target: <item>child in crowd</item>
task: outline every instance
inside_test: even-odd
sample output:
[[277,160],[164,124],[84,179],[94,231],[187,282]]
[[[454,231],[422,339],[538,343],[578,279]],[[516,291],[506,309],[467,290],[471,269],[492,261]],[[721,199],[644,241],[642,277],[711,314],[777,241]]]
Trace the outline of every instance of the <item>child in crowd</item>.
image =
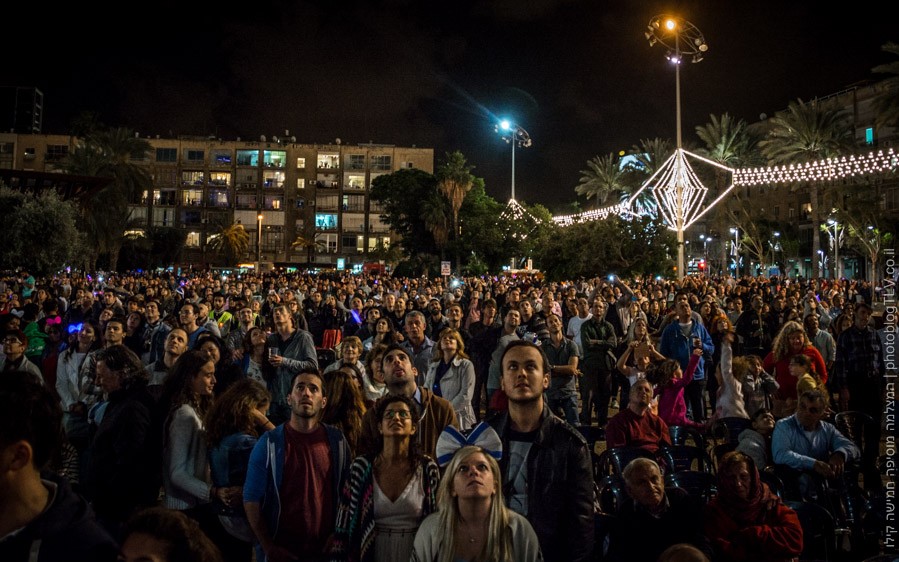
[[719,369],[717,374],[721,383],[715,414],[717,418],[737,417],[748,419],[750,415],[746,412],[742,389],[742,381],[749,369],[748,361],[741,357],[733,358],[732,345],[734,338],[734,332],[728,331],[721,337],[721,355]]
[[693,380],[693,376],[703,351],[702,348],[695,348],[690,358],[686,372],[682,371],[679,362],[673,359],[668,359],[650,369],[646,375],[646,379],[656,386],[655,394],[659,396],[658,415],[669,425],[679,425],[703,429],[705,425],[691,421],[686,416],[686,406],[684,398],[684,388]]
[[771,397],[777,390],[779,386],[774,377],[764,371],[763,363],[760,357],[756,355],[747,355],[742,357],[747,363],[747,371],[742,380],[742,390],[745,412],[755,412],[762,408],[771,408]]
[[[825,405],[829,410],[829,393],[826,387],[818,375],[814,372],[810,358],[803,354],[797,354],[790,359],[789,368],[791,375],[797,379],[796,386],[796,392],[797,396],[801,396],[805,391],[818,390],[825,396]],[[790,412],[795,408],[795,401],[790,400]]]

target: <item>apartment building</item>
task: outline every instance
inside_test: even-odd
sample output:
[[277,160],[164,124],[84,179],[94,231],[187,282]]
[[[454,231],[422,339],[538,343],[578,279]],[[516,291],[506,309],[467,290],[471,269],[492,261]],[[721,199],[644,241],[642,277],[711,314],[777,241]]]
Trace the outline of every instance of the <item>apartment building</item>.
[[[133,161],[146,168],[153,181],[152,191],[148,191],[132,204],[132,228],[175,227],[185,230],[187,240],[181,261],[198,266],[214,263],[216,257],[207,250],[208,239],[225,225],[242,223],[251,238],[246,260],[286,266],[351,267],[362,264],[370,250],[391,245],[392,234],[380,217],[381,207],[369,197],[371,184],[378,177],[407,167],[434,173],[434,149],[369,143],[353,145],[342,144],[339,139],[330,144],[301,144],[287,134],[251,141],[200,137],[146,138],[152,148],[145,159]],[[77,138],[61,135],[21,135],[0,133],[0,168],[28,172],[59,172],[59,163],[76,146]],[[317,241],[316,247],[292,247],[297,238]]]

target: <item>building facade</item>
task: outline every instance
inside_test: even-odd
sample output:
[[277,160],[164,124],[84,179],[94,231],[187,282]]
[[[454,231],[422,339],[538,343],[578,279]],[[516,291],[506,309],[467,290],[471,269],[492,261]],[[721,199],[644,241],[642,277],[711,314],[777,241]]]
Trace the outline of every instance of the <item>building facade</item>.
[[[391,245],[393,235],[380,218],[381,207],[369,197],[371,184],[378,177],[407,167],[434,173],[434,149],[375,144],[298,144],[293,137],[250,141],[197,137],[181,137],[176,139],[146,138],[152,148],[145,159],[132,161],[144,167],[152,178],[152,188],[132,204],[130,229],[135,236],[148,227],[174,227],[184,230],[187,238],[182,261],[199,267],[216,263],[216,256],[206,248],[210,237],[233,223],[241,223],[251,238],[246,260],[286,266],[333,267],[341,263],[347,268],[362,264],[371,251]],[[0,169],[46,172],[59,171],[60,162],[75,148],[78,138],[62,135],[22,135],[0,133]]]

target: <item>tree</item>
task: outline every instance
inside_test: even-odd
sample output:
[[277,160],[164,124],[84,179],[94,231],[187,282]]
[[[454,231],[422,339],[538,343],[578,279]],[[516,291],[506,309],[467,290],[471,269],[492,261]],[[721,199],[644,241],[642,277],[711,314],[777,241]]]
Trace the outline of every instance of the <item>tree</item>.
[[[706,146],[696,151],[711,160],[725,166],[733,168],[745,166],[758,159],[757,145],[759,140],[756,135],[751,133],[745,121],[734,119],[726,113],[719,117],[709,115],[710,122],[705,125],[696,127],[696,133]],[[729,226],[726,205],[720,204],[709,213],[709,221],[719,240],[722,234],[728,232]],[[716,199],[727,187],[727,175],[725,171],[715,167],[715,188],[712,200]],[[725,244],[720,244],[720,258],[722,267],[727,261]]]
[[82,201],[80,228],[87,236],[88,244],[91,249],[90,267],[95,268],[99,253],[108,253],[110,270],[116,270],[119,255],[130,216],[129,204],[140,201],[142,194],[152,189],[152,181],[146,169],[132,161],[146,158],[152,147],[149,142],[134,135],[131,130],[123,128],[95,131],[81,141],[60,165],[68,173],[81,175],[110,178],[110,182],[91,197]]
[[71,202],[64,201],[53,191],[47,191],[40,194],[27,194],[2,186],[0,190],[0,236],[5,241],[0,247],[0,267],[7,269],[26,268],[34,273],[51,274],[72,263],[78,245],[79,235],[75,225],[77,211]]
[[[446,153],[444,162],[438,168],[437,176],[438,180],[438,187],[449,202],[452,213],[452,240],[458,242],[459,236],[459,211],[468,193],[472,188],[474,178],[470,172],[474,168],[467,163],[463,154],[458,150],[451,153]],[[459,243],[455,244],[456,267],[461,271],[461,249]]]
[[626,219],[614,216],[604,220],[583,222],[563,227],[555,225],[547,226],[548,230],[535,252],[535,258],[539,267],[550,280],[570,279],[613,273],[622,276],[669,273],[672,263],[669,256],[675,247],[675,239],[670,230],[659,221],[644,217]]
[[372,182],[371,198],[380,203],[383,209],[381,218],[400,238],[400,244],[408,257],[420,253],[438,255],[438,250],[432,233],[426,224],[422,212],[422,203],[437,193],[437,181],[435,176],[419,169],[402,169],[393,173],[380,176]]
[[227,265],[234,265],[248,252],[250,238],[244,226],[239,223],[233,223],[228,225],[220,224],[216,232],[210,235],[207,240],[208,247],[219,256],[223,257]]
[[[768,262],[770,248],[769,243],[776,229],[776,224],[767,219],[767,215],[735,197],[726,206],[728,216],[740,232],[740,246],[743,253],[758,263],[760,268],[764,269]],[[749,263],[747,265],[743,272],[749,272]]]
[[448,216],[450,212],[447,200],[437,191],[431,193],[422,201],[420,210],[426,227],[432,235],[438,249],[441,261],[445,259],[445,250],[449,237]]
[[[879,126],[899,126],[899,60],[876,66],[871,70],[876,73],[890,75],[882,82],[883,91],[878,100],[877,104],[878,112],[877,122]],[[899,57],[899,43],[889,42],[882,46],[882,50]]]
[[596,156],[586,162],[588,169],[580,171],[581,175],[579,185],[575,187],[575,192],[579,195],[584,196],[588,199],[595,197],[597,209],[602,207],[610,197],[618,194],[626,189],[623,181],[624,173],[621,169],[619,160],[611,153],[604,156]]
[[[769,120],[771,127],[766,138],[759,142],[759,146],[771,165],[812,161],[837,155],[854,147],[852,128],[847,121],[845,112],[825,103],[805,103],[801,99],[789,104],[786,111],[778,114]],[[817,257],[820,249],[820,235],[821,213],[819,202],[821,182],[813,181],[808,184],[809,189],[813,238],[812,243],[812,251],[813,277],[818,277],[820,273]]]
[[308,237],[301,235],[297,235],[296,239],[291,244],[291,248],[297,250],[305,251],[307,256],[307,263],[311,265],[311,264],[315,263],[315,257],[317,253],[325,251],[326,247],[325,243],[313,237]]
[[845,230],[847,236],[844,242],[846,247],[857,251],[867,258],[869,269],[866,273],[866,277],[876,284],[882,279],[882,269],[879,265],[883,249],[891,246],[895,234],[891,231],[892,223],[882,209],[882,195],[878,194],[873,185],[856,186],[842,198],[843,206],[834,213],[840,228]]
[[[628,187],[627,193],[622,196],[622,202],[630,199],[645,183],[667,160],[673,154],[674,148],[670,140],[664,140],[658,137],[653,139],[642,139],[638,145],[633,145],[630,151],[636,161],[626,165],[625,183]],[[654,196],[650,190],[644,190],[634,201],[632,206],[638,214],[648,214],[654,217],[658,216],[658,206]]]

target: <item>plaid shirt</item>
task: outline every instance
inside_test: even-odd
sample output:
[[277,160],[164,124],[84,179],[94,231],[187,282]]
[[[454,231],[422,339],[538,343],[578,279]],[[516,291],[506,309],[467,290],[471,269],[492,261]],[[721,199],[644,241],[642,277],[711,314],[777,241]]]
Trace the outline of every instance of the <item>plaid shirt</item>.
[[846,387],[850,377],[854,380],[880,379],[885,373],[882,342],[877,332],[872,328],[867,326],[861,329],[853,325],[840,334],[837,344],[833,383],[836,390]]

